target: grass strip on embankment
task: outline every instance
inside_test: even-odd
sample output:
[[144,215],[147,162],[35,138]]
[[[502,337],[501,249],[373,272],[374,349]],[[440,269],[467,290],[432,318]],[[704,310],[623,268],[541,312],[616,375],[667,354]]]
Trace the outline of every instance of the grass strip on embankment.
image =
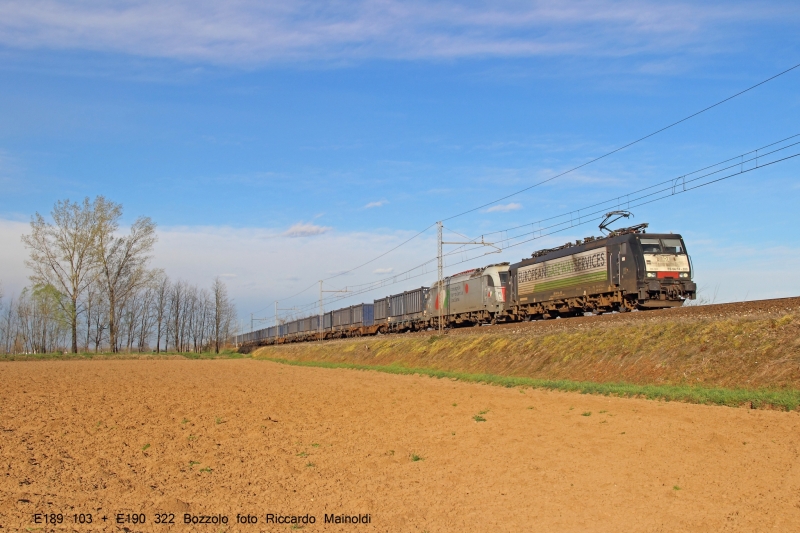
[[384,366],[322,361],[302,361],[265,357],[259,359],[295,366],[365,370],[404,375],[422,375],[437,378],[444,378],[467,382],[481,383],[509,387],[525,387],[591,394],[704,404],[737,407],[768,408],[790,411],[796,410],[800,404],[800,390],[761,390],[710,388],[695,386],[657,385],[644,385],[625,383],[600,383],[563,380],[554,380],[486,374],[476,374],[421,368],[410,368],[397,365]]
[[515,376],[551,382],[614,383],[676,387],[680,390],[700,388],[708,390],[800,391],[800,307],[768,313],[730,314],[713,309],[683,310],[675,313],[659,312],[581,318],[483,328],[466,328],[441,335],[431,332],[362,337],[316,342],[301,342],[259,347],[251,352],[254,358],[341,363],[379,367],[419,368],[476,375]]

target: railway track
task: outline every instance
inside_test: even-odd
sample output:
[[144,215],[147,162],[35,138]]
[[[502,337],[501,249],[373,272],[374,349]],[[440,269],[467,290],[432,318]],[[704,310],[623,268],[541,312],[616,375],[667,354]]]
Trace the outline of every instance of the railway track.
[[[703,305],[693,305],[666,309],[621,313],[612,313],[588,316],[501,324],[492,326],[457,328],[447,330],[449,335],[466,335],[493,332],[502,332],[513,331],[537,333],[553,332],[561,330],[568,330],[578,327],[592,327],[615,326],[638,321],[650,322],[659,321],[713,320],[718,319],[766,318],[770,316],[779,316],[800,310],[800,297],[781,298]],[[418,332],[413,334],[428,334],[432,332]]]

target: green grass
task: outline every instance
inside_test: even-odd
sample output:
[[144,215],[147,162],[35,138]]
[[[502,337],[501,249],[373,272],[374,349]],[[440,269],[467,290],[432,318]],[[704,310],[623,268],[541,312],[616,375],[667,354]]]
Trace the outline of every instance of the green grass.
[[411,453],[410,456],[411,461],[415,462],[422,461],[425,459],[419,455],[415,453]]
[[582,413],[582,416],[589,417],[587,416],[591,416],[592,413],[589,411],[587,411]]
[[152,446],[148,443],[146,444],[142,447],[142,451],[146,451],[147,449],[151,447]]
[[485,422],[486,420],[485,418],[479,415],[475,415],[472,417],[474,421],[479,422]]
[[189,352],[177,353],[172,355],[179,355],[188,359],[236,359],[249,358],[249,354],[243,354],[233,351],[225,351],[218,354],[213,352],[203,352],[199,353]]
[[781,390],[708,388],[699,386],[673,385],[643,385],[627,383],[602,383],[565,380],[554,380],[486,374],[477,374],[420,368],[412,368],[395,365],[366,365],[317,361],[301,361],[264,357],[260,359],[288,365],[327,368],[343,368],[357,370],[371,370],[386,373],[404,375],[423,375],[435,378],[445,378],[468,382],[483,383],[506,387],[526,387],[611,396],[641,398],[657,400],[738,407],[745,406],[756,408],[770,408],[788,411],[796,410],[800,404],[800,390],[788,389]]

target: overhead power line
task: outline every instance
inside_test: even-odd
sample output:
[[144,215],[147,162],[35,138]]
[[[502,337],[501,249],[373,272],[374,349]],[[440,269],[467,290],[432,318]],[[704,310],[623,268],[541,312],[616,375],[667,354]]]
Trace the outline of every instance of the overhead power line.
[[[543,220],[550,223],[545,227],[536,222],[508,229],[518,229],[530,226],[538,227],[502,240],[498,241],[504,250],[602,218],[609,209],[620,208],[631,209],[704,187],[743,174],[792,159],[800,156],[800,139],[790,143],[786,141],[797,139],[799,133],[782,140],[679,177],[656,184],[652,186],[593,205],[586,208]],[[481,248],[477,247],[460,252],[464,253]],[[775,148],[778,143],[786,143],[785,145]],[[486,254],[481,254],[467,260],[471,260]],[[492,232],[484,235],[491,235],[501,232]],[[704,174],[695,175],[707,170]],[[771,150],[763,151],[772,146]],[[524,240],[518,240],[530,236]]]
[[[646,135],[604,154],[549,178],[492,201],[451,216],[443,219],[442,222],[454,219],[479,210],[527,191],[534,188],[555,180],[610,156],[704,113],[790,72],[800,67],[799,63],[711,105]],[[347,270],[321,280],[325,281],[330,280],[352,272],[372,263],[407,244],[421,235],[437,224],[433,223],[408,239],[390,249],[367,261]],[[310,290],[317,285],[318,281],[289,296],[282,298],[284,301],[298,296]],[[253,312],[257,314],[266,309],[268,306]]]
[[569,169],[549,178],[492,201],[449,217],[442,220],[447,221],[479,210],[515,196],[524,192],[552,181],[599,161],[656,135],[693,118],[723,104],[800,67],[800,63],[791,67],[711,105],[659,129],[613,150],[579,165]]
[[[800,133],[753,150],[668,180],[576,210],[523,225],[484,234],[493,235],[517,229],[530,228],[532,229],[498,241],[504,251],[580,226],[601,220],[609,209],[624,207],[630,209],[682,194],[800,156]],[[398,283],[430,274],[426,270],[413,275],[413,271],[435,262],[434,258],[417,266],[391,277],[380,280],[374,284],[364,284],[361,289],[353,291],[346,296],[335,297],[324,302],[328,305]],[[477,247],[453,251],[443,254],[444,258],[460,254],[462,258],[444,265],[450,267],[476,260],[496,252],[480,253],[464,257],[469,252],[485,249],[478,239],[472,239]],[[317,302],[298,307],[299,314],[314,307]]]
[[[345,275],[376,261],[381,258],[396,250],[420,236],[433,227],[436,224],[434,223],[392,248],[373,258],[350,269],[322,279],[321,281],[326,281]],[[283,298],[282,300],[288,300],[298,296],[308,291],[319,283],[318,281],[292,295]],[[259,313],[268,307],[265,307],[253,313]]]

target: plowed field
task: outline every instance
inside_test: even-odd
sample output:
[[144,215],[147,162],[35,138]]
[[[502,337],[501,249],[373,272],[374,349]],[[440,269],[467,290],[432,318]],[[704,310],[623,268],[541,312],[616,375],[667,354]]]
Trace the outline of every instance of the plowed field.
[[[528,390],[362,371],[286,366],[265,361],[97,360],[0,363],[0,523],[3,531],[195,531],[289,531],[291,526],[265,523],[267,513],[316,517],[303,531],[427,531],[431,532],[544,531],[800,531],[800,414]],[[184,526],[184,514],[228,516],[228,525]],[[370,523],[354,525],[324,524],[325,515],[369,515]],[[62,513],[62,524],[35,523],[35,513]],[[175,514],[175,525],[156,525],[157,513]],[[255,515],[258,524],[237,525],[236,513]],[[77,513],[92,514],[92,525],[74,524]],[[139,513],[145,514],[144,525],[132,523]]]

